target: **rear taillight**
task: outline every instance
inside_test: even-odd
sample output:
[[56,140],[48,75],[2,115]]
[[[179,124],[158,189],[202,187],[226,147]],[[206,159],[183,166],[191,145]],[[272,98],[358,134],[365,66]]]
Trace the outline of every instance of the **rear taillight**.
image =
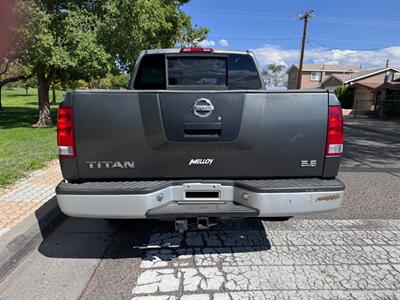
[[329,106],[328,118],[327,139],[326,152],[326,156],[338,156],[342,155],[343,151],[343,143],[344,139],[343,130],[343,121],[341,107],[339,106]]
[[72,107],[60,107],[58,112],[57,135],[57,141],[59,149],[59,157],[75,157],[76,155],[75,141],[74,132],[73,111]]
[[180,53],[212,53],[214,50],[211,48],[181,48],[180,51]]

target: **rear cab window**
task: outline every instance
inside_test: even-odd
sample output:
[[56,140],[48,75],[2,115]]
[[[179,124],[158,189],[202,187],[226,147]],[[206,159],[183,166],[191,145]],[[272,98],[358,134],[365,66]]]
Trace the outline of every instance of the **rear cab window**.
[[168,67],[168,86],[180,86],[184,87],[193,86],[202,86],[227,87],[227,62],[226,58],[208,57],[167,57]]
[[146,55],[141,59],[138,71],[137,72],[134,84],[134,89],[141,90],[145,90],[166,89],[165,70],[165,55],[161,54],[157,54],[155,55]]
[[160,90],[171,89],[225,89],[229,90],[250,89],[262,89],[261,80],[257,68],[253,59],[250,55],[244,54],[218,54],[208,55],[166,54],[149,54],[142,57],[136,76],[134,83],[134,89],[139,90],[152,90],[156,89]]

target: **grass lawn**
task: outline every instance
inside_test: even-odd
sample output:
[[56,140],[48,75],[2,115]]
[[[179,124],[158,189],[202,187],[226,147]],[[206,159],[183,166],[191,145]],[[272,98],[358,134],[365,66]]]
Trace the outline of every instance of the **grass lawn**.
[[[37,89],[30,89],[27,96],[24,89],[17,89],[11,90],[4,88],[2,90],[2,99],[3,111],[0,115],[0,188],[1,188],[13,183],[20,178],[27,172],[41,168],[50,160],[57,157],[56,138],[56,127],[48,128],[32,128],[32,124],[36,123],[38,119],[38,112]],[[56,120],[58,104],[51,106],[52,118],[55,123]],[[64,92],[61,91],[57,91],[57,102],[61,102]]]

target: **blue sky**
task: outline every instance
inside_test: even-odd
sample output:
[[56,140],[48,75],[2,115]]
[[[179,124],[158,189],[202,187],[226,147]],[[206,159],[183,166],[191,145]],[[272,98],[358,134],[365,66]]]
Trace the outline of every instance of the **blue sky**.
[[287,65],[297,61],[303,24],[295,18],[301,12],[308,9],[314,9],[314,16],[309,25],[306,59],[307,63],[343,63],[360,64],[365,68],[372,68],[384,65],[386,58],[390,59],[391,64],[400,67],[400,0],[282,0],[278,1],[258,0],[228,0],[192,0],[181,8],[192,17],[192,22],[201,26],[207,26],[210,30],[207,40],[203,42],[203,46],[211,46],[215,48],[244,49],[251,49],[256,53],[261,65],[273,62],[283,63]]

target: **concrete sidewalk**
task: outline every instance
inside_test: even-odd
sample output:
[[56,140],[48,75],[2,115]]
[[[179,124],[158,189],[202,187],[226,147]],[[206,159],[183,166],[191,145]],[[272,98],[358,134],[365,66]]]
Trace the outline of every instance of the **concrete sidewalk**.
[[348,116],[344,116],[344,126],[355,128],[388,135],[398,137],[400,137],[400,119],[396,119],[386,120],[363,116],[358,117]]
[[55,188],[62,178],[58,160],[53,160],[44,168],[33,172],[27,175],[27,176],[8,188],[0,190],[0,236],[4,235],[4,234],[34,212],[45,203],[53,197],[55,196]]

